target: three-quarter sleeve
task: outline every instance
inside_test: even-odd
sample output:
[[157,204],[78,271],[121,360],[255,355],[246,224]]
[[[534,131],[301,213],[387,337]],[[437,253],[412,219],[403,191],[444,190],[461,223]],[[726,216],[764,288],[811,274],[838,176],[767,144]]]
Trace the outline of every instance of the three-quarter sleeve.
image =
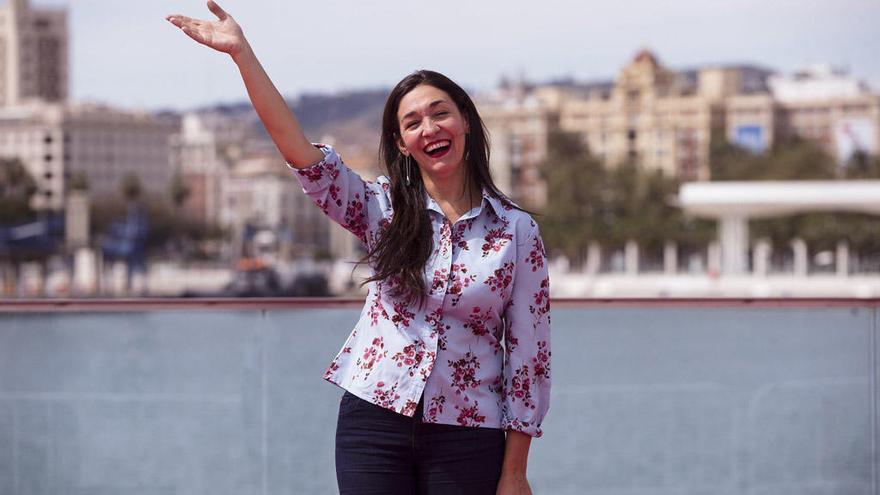
[[502,429],[517,431],[536,437],[542,436],[541,424],[549,408],[551,382],[550,371],[550,319],[549,280],[547,260],[537,224],[534,224],[529,234],[517,242],[517,256],[511,297],[504,313],[504,327],[505,355],[503,371],[502,406]]
[[366,244],[371,228],[382,214],[383,205],[378,204],[383,196],[380,184],[365,181],[358,174],[347,167],[333,148],[325,145],[316,145],[325,155],[321,161],[305,168],[297,168],[291,167],[305,192],[327,216],[357,237]]

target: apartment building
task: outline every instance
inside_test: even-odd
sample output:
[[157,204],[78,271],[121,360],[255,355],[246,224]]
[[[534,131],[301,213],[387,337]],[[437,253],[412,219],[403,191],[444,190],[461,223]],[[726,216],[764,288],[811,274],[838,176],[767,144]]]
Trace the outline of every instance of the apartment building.
[[0,8],[0,107],[16,105],[35,99],[51,102],[63,102],[68,98],[69,42],[66,8],[32,8],[26,0],[7,0]]
[[776,140],[794,135],[815,140],[843,163],[856,151],[877,153],[880,142],[880,97],[843,72],[824,68],[815,68],[790,76],[776,75],[770,70],[752,65],[721,65],[674,71],[663,66],[652,52],[643,49],[620,72],[616,80],[585,84],[563,83],[529,87],[523,84],[509,86],[479,99],[480,110],[492,136],[493,171],[499,179],[499,186],[515,199],[533,207],[542,207],[546,193],[540,183],[540,167],[546,155],[547,136],[554,128],[578,134],[590,151],[609,167],[633,159],[646,169],[657,169],[685,181],[710,179],[709,152],[712,134],[725,136],[731,141],[756,152],[767,150]]
[[172,174],[169,149],[169,138],[178,131],[179,125],[176,119],[162,117],[146,113],[128,112],[91,104],[60,104],[35,101],[27,105],[0,108],[0,157],[20,159],[37,183],[38,190],[33,207],[40,209],[63,209],[67,180],[79,173],[84,174],[88,181],[90,196],[121,195],[121,184],[126,175],[133,174],[138,177],[145,194],[168,196]]

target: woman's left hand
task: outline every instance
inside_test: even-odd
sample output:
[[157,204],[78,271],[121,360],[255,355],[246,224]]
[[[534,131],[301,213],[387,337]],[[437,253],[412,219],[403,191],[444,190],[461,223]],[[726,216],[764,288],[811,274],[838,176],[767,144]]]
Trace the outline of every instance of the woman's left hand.
[[533,495],[526,477],[524,473],[504,473],[503,471],[496,491],[496,495]]

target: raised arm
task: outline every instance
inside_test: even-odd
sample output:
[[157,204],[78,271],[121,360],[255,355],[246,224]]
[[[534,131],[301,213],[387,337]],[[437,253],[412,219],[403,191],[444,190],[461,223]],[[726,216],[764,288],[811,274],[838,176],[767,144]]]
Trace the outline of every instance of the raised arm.
[[208,0],[207,5],[210,11],[217,17],[217,21],[205,21],[178,15],[170,15],[166,19],[179,28],[192,39],[215,50],[229,54],[239,69],[251,102],[263,124],[283,157],[288,163],[297,168],[305,168],[323,159],[323,153],[312,145],[303,132],[297,119],[262,67],[246,39],[241,28],[234,19],[212,0]]

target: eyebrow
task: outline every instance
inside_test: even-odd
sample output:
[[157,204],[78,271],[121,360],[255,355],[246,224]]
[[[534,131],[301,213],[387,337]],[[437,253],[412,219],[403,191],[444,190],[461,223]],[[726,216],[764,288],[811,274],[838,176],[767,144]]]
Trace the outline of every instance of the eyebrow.
[[[442,103],[447,103],[447,101],[443,99],[439,99],[430,103],[428,106],[429,109],[434,107]],[[401,122],[412,116],[416,113],[418,112],[414,111],[411,111],[404,115],[400,120]]]

